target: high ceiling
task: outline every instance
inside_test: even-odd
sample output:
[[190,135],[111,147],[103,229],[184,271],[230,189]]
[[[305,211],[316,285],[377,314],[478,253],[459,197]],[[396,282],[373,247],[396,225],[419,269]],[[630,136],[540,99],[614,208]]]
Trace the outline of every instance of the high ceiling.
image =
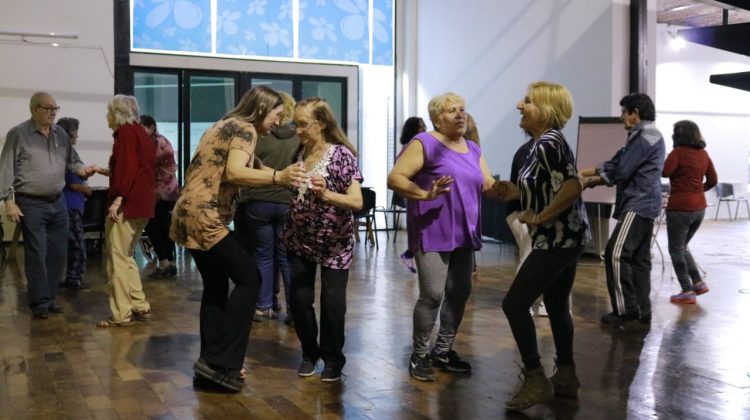
[[750,22],[750,0],[725,0],[721,1],[707,0],[657,0],[657,23],[663,23],[679,26],[694,27],[719,26],[723,24],[723,10],[728,9],[728,23],[731,24]]

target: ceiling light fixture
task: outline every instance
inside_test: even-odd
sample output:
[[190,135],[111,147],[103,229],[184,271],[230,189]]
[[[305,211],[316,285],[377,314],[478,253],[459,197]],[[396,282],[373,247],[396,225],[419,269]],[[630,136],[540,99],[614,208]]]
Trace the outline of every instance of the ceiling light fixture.
[[671,48],[675,51],[679,51],[685,48],[686,44],[685,39],[678,34],[676,29],[668,26],[667,31],[669,38],[669,43]]

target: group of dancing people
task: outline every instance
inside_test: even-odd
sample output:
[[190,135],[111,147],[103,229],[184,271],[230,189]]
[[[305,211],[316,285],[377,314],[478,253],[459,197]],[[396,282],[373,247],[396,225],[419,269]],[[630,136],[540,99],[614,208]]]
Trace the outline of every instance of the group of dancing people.
[[[388,177],[388,187],[407,200],[408,247],[418,276],[419,294],[413,313],[413,350],[407,366],[412,379],[434,382],[437,368],[445,372],[470,373],[472,365],[453,346],[471,290],[475,251],[481,249],[481,197],[518,203],[508,221],[528,232],[528,247],[502,304],[523,362],[523,384],[506,405],[507,410],[522,410],[557,397],[576,398],[580,387],[575,368],[570,300],[579,259],[591,235],[581,191],[599,185],[618,186],[615,213],[618,223],[606,250],[607,283],[614,311],[602,317],[602,324],[619,326],[629,321],[650,322],[650,238],[653,222],[662,210],[660,177],[669,176],[673,185],[667,211],[670,250],[683,292],[672,297],[672,302],[695,303],[695,295],[709,291],[686,247],[701,222],[706,201],[696,197],[716,184],[716,175],[696,124],[683,121],[675,124],[675,148],[664,167],[664,140],[654,125],[654,106],[647,94],[629,94],[620,101],[628,140],[618,154],[598,167],[578,171],[573,153],[562,131],[573,114],[573,97],[563,85],[535,81],[516,106],[521,116],[519,125],[529,139],[516,154],[512,180],[494,180],[477,141],[467,141],[468,116],[464,99],[452,92],[435,96],[427,106],[433,130],[422,129],[407,141]],[[135,97],[117,94],[108,105],[107,120],[115,138],[108,167],[84,166],[71,146],[59,151],[58,165],[84,179],[96,173],[110,176],[106,228],[106,270],[109,281],[111,315],[96,325],[122,328],[152,316],[132,253],[161,196],[171,217],[169,237],[190,252],[204,283],[200,309],[200,354],[194,365],[196,375],[233,391],[241,391],[247,373],[243,367],[253,316],[271,317],[276,306],[271,278],[283,277],[289,325],[293,324],[303,352],[297,374],[304,378],[320,372],[321,382],[339,382],[344,364],[346,289],[354,249],[352,212],[362,208],[361,181],[356,152],[337,123],[329,104],[322,97],[307,98],[296,104],[291,97],[262,86],[247,91],[234,109],[205,131],[186,172],[183,190],[160,196],[156,193],[158,143],[152,139],[157,127],[152,120],[141,122]],[[32,252],[26,254],[30,306],[36,315],[61,310],[54,299],[62,268],[48,262],[65,254],[26,222],[42,219],[65,205],[52,189],[43,194],[24,192],[29,179],[6,169],[21,137],[69,143],[67,135],[50,126],[58,107],[51,96],[43,93],[31,99],[32,121],[10,131],[3,153],[1,188],[9,220],[21,222]],[[542,366],[531,308],[540,297],[548,314],[556,350],[554,375],[548,379]],[[314,308],[316,271],[320,265],[320,324]],[[163,271],[172,270],[174,255],[166,257]],[[433,344],[431,338],[439,318],[439,327]],[[34,254],[34,245],[48,254]],[[229,230],[233,220],[238,231]]]

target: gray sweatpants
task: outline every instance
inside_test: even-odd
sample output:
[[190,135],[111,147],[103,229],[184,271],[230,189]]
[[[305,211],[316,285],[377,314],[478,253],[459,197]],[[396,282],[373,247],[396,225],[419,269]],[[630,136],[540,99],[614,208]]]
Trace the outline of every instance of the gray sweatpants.
[[413,318],[413,334],[414,354],[423,355],[429,352],[430,337],[439,313],[440,317],[440,326],[435,345],[434,352],[443,353],[451,350],[457,331],[463,317],[465,305],[471,291],[471,276],[473,269],[473,250],[469,248],[461,248],[448,252],[415,252],[415,259],[418,271],[419,287],[419,297],[415,306]]

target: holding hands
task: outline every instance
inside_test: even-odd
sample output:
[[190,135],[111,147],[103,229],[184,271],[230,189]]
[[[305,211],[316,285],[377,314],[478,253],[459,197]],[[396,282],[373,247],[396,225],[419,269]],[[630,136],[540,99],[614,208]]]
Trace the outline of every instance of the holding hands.
[[296,187],[308,182],[309,177],[302,163],[298,162],[290,165],[283,170],[275,172],[274,180],[274,184],[277,184]]

